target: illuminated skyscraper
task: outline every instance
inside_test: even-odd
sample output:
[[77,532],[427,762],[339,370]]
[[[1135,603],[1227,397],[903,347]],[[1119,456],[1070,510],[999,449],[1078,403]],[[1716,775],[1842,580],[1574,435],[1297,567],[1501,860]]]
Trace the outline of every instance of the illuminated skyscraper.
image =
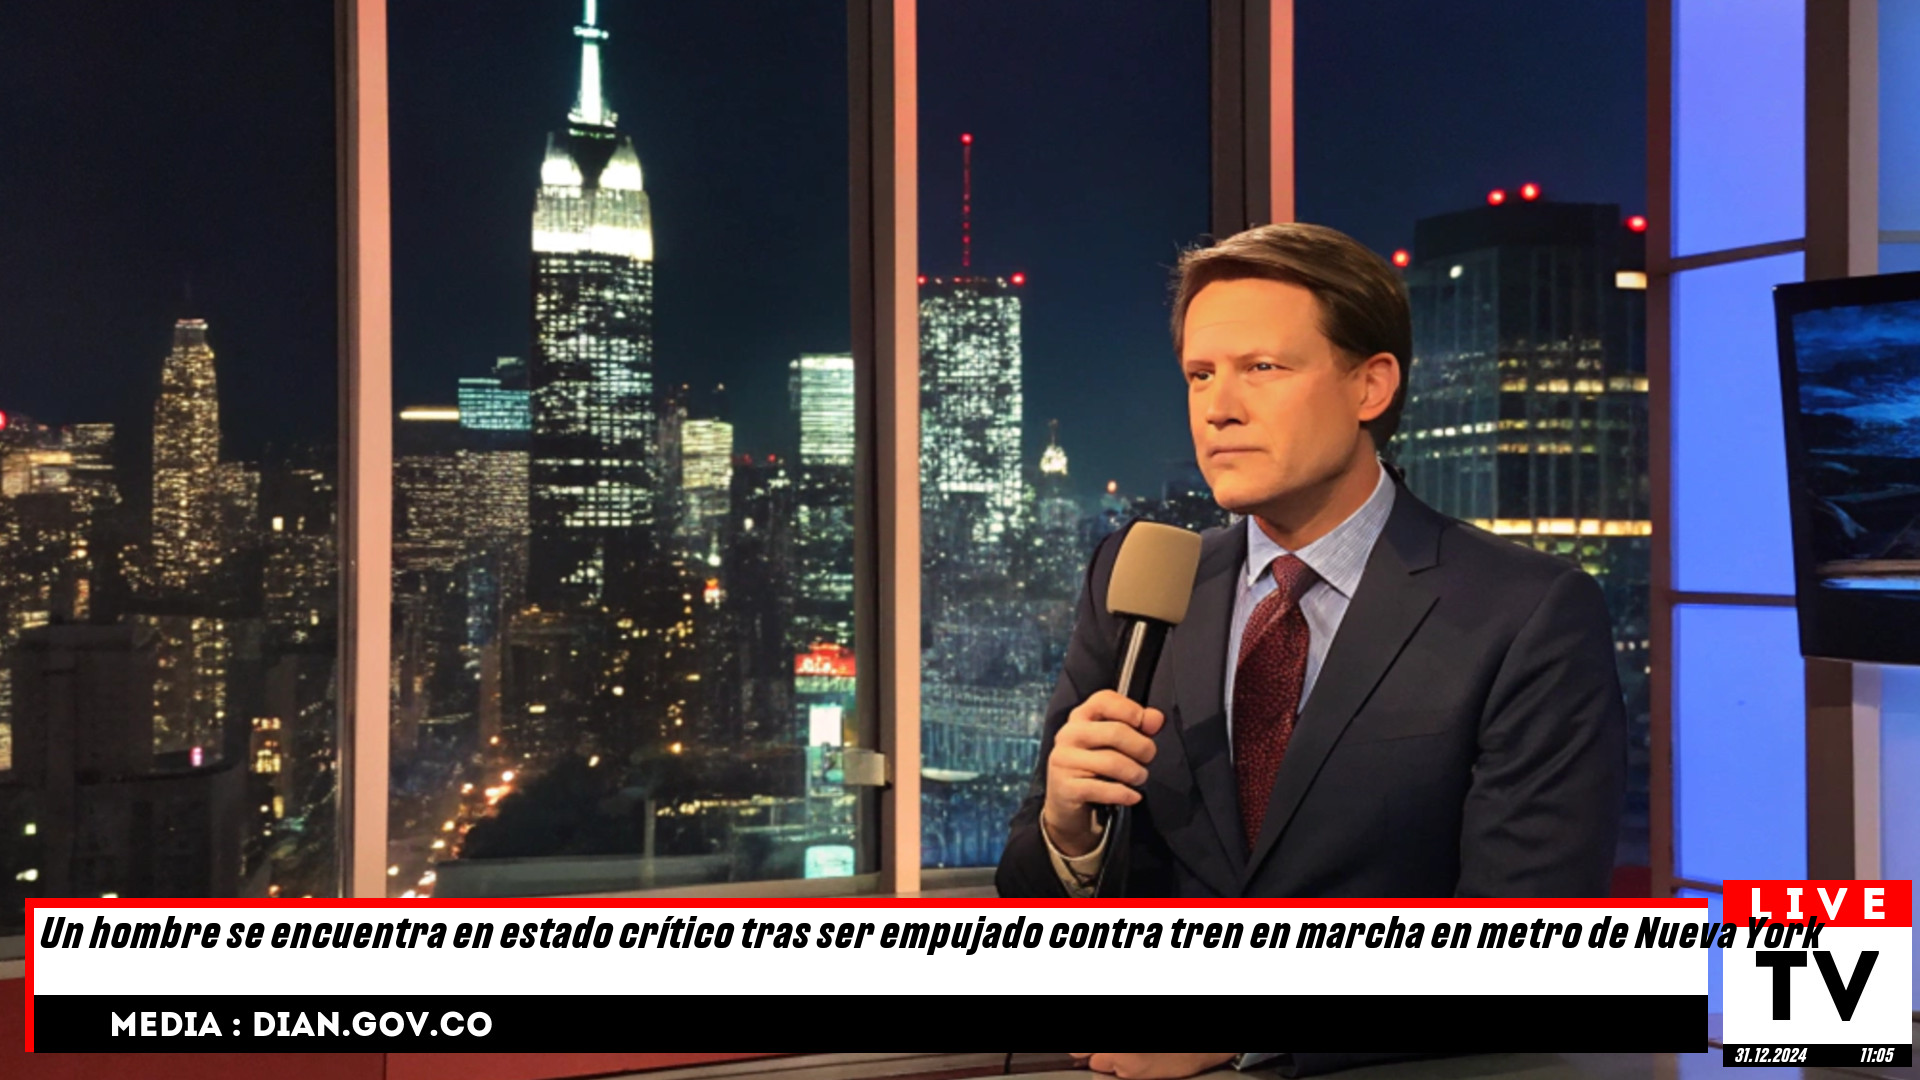
[[852,356],[843,354],[805,354],[790,363],[790,389],[793,406],[799,421],[799,461],[801,465],[853,465],[855,449],[854,422],[854,370]]
[[[1413,256],[1406,277],[1412,309],[1414,354],[1405,411],[1392,446],[1411,490],[1438,509],[1494,532],[1580,563],[1601,581],[1613,617],[1619,670],[1634,731],[1634,752],[1644,755],[1649,692],[1650,509],[1647,377],[1644,340],[1644,237],[1627,226],[1618,206],[1537,201],[1518,199],[1418,221]],[[1644,860],[1646,804],[1629,805],[1627,859]],[[1646,799],[1644,756],[1633,771],[1636,799]]]
[[219,415],[213,351],[207,343],[207,323],[199,319],[180,319],[175,325],[173,346],[164,363],[161,393],[155,407],[154,441],[153,544],[155,585],[174,591],[205,580],[223,559],[220,531],[213,524],[222,520],[222,489],[233,484],[221,475]]
[[493,376],[459,378],[457,400],[460,426],[469,430],[526,433],[531,429],[529,394],[525,362],[516,357],[500,357],[496,363]]
[[[1599,576],[1627,574],[1645,612],[1645,553],[1650,533],[1642,243],[1614,205],[1511,201],[1419,221],[1413,263],[1405,273],[1412,307],[1414,355],[1405,410],[1394,446],[1410,488],[1443,512],[1581,562]],[[1625,618],[1630,597],[1621,595],[1614,612]],[[1630,635],[1637,654],[1645,623]]]
[[797,588],[794,546],[794,489],[786,464],[775,457],[743,455],[735,460],[726,562],[728,640],[731,654],[729,668],[715,681],[731,699],[720,711],[721,737],[738,745],[795,745],[792,728],[793,656],[791,637]]
[[0,904],[16,905],[28,897],[118,895],[128,897],[232,896],[241,885],[242,833],[247,828],[245,770],[236,760],[218,761],[203,748],[169,753],[147,696],[163,661],[149,632],[133,625],[47,625],[30,630],[7,659],[14,673],[17,706],[15,770],[0,788],[0,817],[12,825],[0,858]]
[[532,601],[550,609],[601,603],[611,556],[621,541],[641,537],[654,525],[654,409],[652,382],[653,241],[648,197],[643,189],[641,165],[630,138],[620,134],[602,93],[600,48],[608,33],[597,25],[596,0],[585,0],[585,20],[575,31],[582,44],[579,94],[563,131],[550,133],[533,220],[535,338],[530,373],[532,434],[530,592]]
[[337,494],[330,472],[319,465],[319,453],[310,451],[310,459],[272,468],[263,482],[263,514],[266,528],[263,585],[264,612],[270,636],[283,651],[315,651],[333,638],[336,609],[335,509]]
[[852,644],[853,597],[854,370],[852,356],[808,354],[790,364],[790,393],[800,432],[796,492],[796,648],[805,648],[821,642],[844,647]]
[[467,546],[469,531],[464,512],[471,489],[461,467],[459,410],[448,407],[414,407],[401,410],[394,437],[395,546],[394,565],[396,571],[431,569],[449,571],[461,560]]
[[[110,546],[101,530],[120,500],[113,476],[113,425],[89,423],[56,428],[18,416],[0,422],[0,658],[9,655],[23,632],[52,621],[86,621],[94,612],[94,596],[101,559]],[[11,665],[0,659],[0,774],[10,767]]]
[[929,539],[957,552],[999,543],[1015,522],[1022,498],[1021,424],[1022,416],[1021,302],[1017,294],[1019,275],[1012,281],[996,277],[929,278],[920,289],[922,499]]
[[[962,134],[961,276],[920,278],[922,591],[922,861],[929,866],[981,865],[993,862],[1030,770],[1034,705],[1046,697],[1042,634],[1057,632],[1045,614],[1058,607],[1038,584],[1030,523],[1021,445],[1023,410],[1020,273],[1005,277],[977,275],[972,263],[971,182],[972,134]],[[1064,487],[1065,454],[1056,447],[1047,458],[1049,487]],[[1027,764],[1012,764],[1021,751]]]
[[718,419],[685,420],[681,426],[679,459],[683,507],[681,527],[695,555],[718,565],[725,528],[731,504],[733,425]]

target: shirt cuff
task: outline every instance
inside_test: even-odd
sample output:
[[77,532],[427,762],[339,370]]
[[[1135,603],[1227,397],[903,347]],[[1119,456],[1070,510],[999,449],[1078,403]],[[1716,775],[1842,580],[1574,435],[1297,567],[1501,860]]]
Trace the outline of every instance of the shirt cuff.
[[1244,1053],[1237,1056],[1233,1063],[1234,1067],[1239,1070],[1245,1070],[1262,1067],[1273,1063],[1284,1055],[1276,1053]]
[[1097,814],[1093,816],[1092,829],[1100,839],[1095,848],[1080,856],[1066,856],[1055,846],[1042,819],[1040,823],[1040,830],[1056,875],[1070,897],[1089,898],[1095,895],[1098,877],[1104,861],[1107,833]]

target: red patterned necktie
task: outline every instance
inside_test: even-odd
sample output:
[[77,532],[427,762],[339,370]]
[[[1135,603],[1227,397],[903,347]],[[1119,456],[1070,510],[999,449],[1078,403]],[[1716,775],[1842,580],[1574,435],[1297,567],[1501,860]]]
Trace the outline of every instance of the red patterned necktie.
[[1309,646],[1309,628],[1298,601],[1318,577],[1299,557],[1287,554],[1269,563],[1276,586],[1255,608],[1243,630],[1234,683],[1231,720],[1234,761],[1242,820],[1250,852],[1259,835],[1274,781],[1292,735],[1305,678]]

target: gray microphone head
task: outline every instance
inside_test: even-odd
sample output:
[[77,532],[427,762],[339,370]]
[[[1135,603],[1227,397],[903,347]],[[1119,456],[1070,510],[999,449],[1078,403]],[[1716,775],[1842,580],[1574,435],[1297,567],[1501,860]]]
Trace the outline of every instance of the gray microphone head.
[[1126,535],[1115,562],[1107,596],[1107,608],[1111,613],[1147,618],[1171,625],[1179,624],[1186,614],[1200,558],[1202,542],[1198,533],[1168,525],[1143,521],[1135,523]]

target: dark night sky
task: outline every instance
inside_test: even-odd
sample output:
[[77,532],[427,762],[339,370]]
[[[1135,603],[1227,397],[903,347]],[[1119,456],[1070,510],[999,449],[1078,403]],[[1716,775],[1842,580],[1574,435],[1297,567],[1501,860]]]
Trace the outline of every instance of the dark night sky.
[[[230,446],[245,456],[282,437],[326,438],[334,425],[334,197],[331,10],[327,3],[193,5],[191,9],[73,0],[55,6],[11,4],[1,18],[0,307],[9,338],[0,356],[0,408],[58,421],[119,419],[141,443],[173,317],[195,313],[211,320]],[[1026,272],[1025,357],[1030,459],[1056,416],[1078,480],[1088,486],[1114,475],[1133,491],[1156,487],[1164,460],[1186,455],[1180,388],[1166,339],[1166,267],[1207,225],[1207,44],[1205,0],[1049,0],[1033,3],[921,0],[922,267],[942,274],[958,263],[958,133],[975,134],[975,269]],[[663,380],[726,379],[744,449],[782,449],[791,437],[784,370],[797,353],[847,346],[845,6],[837,0],[603,0],[609,98],[640,153],[656,218],[656,355]],[[1382,252],[1409,242],[1416,217],[1476,204],[1488,188],[1537,180],[1552,198],[1613,201],[1644,210],[1644,5],[1637,0],[1574,5],[1507,0],[1296,0],[1299,216],[1343,228]],[[527,353],[530,210],[545,132],[563,122],[577,79],[577,0],[391,0],[396,402],[449,402],[457,375],[484,373],[495,355]]]
[[0,349],[0,408],[56,423],[109,420],[121,423],[122,454],[149,448],[151,413],[174,319],[187,315],[208,318],[221,381],[223,426],[238,450],[255,455],[269,438],[330,437],[336,418],[335,158],[332,9],[327,3],[153,5],[114,0],[63,0],[59,3],[0,5],[0,295],[6,342]]

